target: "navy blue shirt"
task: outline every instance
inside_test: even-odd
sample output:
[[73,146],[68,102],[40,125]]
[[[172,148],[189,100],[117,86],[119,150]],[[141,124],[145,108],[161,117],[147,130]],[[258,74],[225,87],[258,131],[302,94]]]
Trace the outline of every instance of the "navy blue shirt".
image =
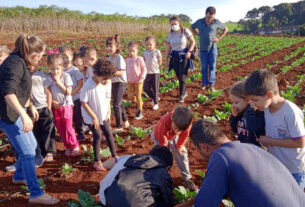
[[213,152],[209,160],[208,166],[205,179],[195,201],[195,206],[199,207],[203,206],[208,207],[218,207],[225,194],[229,197],[236,207],[285,207],[289,206],[294,207],[305,207],[305,194],[300,188],[291,174],[285,166],[271,154],[252,144],[247,144],[236,141],[224,144]]
[[205,21],[205,18],[197,20],[194,24],[191,25],[192,30],[193,29],[197,29],[199,30],[200,48],[201,51],[208,51],[214,46],[215,49],[217,47],[216,43],[213,43],[214,36],[215,37],[216,37],[218,29],[224,30],[226,27],[224,24],[219,21],[220,20],[214,19],[213,22],[209,25],[207,25]]

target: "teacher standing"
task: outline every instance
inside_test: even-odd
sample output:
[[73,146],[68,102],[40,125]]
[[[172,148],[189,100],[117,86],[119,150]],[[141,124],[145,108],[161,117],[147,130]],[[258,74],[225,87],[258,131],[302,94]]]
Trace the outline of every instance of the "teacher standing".
[[[221,40],[227,33],[228,29],[225,25],[215,18],[216,10],[214,7],[208,7],[206,10],[205,17],[196,21],[195,23],[191,25],[191,29],[193,33],[199,36],[200,40],[200,56],[201,62],[202,84],[202,89],[208,89],[215,90],[214,86],[216,79],[216,60],[218,52],[217,49],[217,42]],[[221,36],[217,37],[217,33],[218,29],[222,30]]]
[[[43,55],[46,45],[40,38],[34,35],[21,34],[17,39],[15,43],[15,48],[11,55],[4,61],[0,68],[0,128],[7,136],[19,156],[16,167],[16,171],[12,179],[13,184],[18,184],[27,185],[30,193],[29,202],[35,204],[53,205],[59,202],[59,200],[50,196],[42,191],[37,179],[35,167],[35,151],[37,144],[32,131],[33,127],[33,122],[26,112],[26,110],[29,106],[32,84],[31,76],[33,71],[33,68],[37,66]],[[39,115],[37,111],[34,107],[31,107],[34,119],[38,119]]]

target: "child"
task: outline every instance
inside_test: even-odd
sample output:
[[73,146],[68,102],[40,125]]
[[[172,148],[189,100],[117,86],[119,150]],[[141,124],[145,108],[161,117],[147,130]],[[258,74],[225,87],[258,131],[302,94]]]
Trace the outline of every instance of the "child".
[[131,100],[136,100],[137,108],[135,119],[138,120],[143,118],[142,110],[143,104],[141,95],[142,93],[143,83],[146,76],[146,67],[143,58],[138,56],[138,45],[134,42],[130,42],[128,45],[128,50],[129,56],[126,60],[126,67],[128,86],[128,98]]
[[7,45],[0,45],[0,65],[2,64],[5,59],[9,56],[10,52],[9,47],[8,49]]
[[261,136],[256,140],[263,145],[268,147],[269,151],[285,165],[292,174],[303,191],[305,184],[305,136],[304,119],[302,111],[293,103],[280,96],[276,77],[271,71],[263,69],[261,70],[254,71],[246,81],[245,86],[245,92],[250,102],[250,104],[255,106],[259,110],[265,112],[266,136]]
[[187,107],[183,106],[177,106],[174,111],[170,112],[163,116],[161,118],[157,123],[153,130],[152,137],[155,143],[155,145],[159,145],[168,147],[171,151],[178,167],[180,170],[182,177],[185,182],[187,188],[194,191],[198,190],[196,185],[191,181],[191,175],[189,169],[189,163],[188,158],[187,151],[184,145],[185,145],[191,129],[192,125],[192,113]]
[[77,138],[79,140],[84,140],[85,138],[83,128],[83,119],[81,113],[81,104],[79,98],[80,100],[80,91],[83,85],[83,76],[79,69],[72,65],[72,61],[73,55],[71,48],[67,47],[61,47],[61,52],[63,59],[64,72],[68,73],[71,76],[73,84],[71,93],[73,101],[74,106],[73,109],[73,120],[75,128],[76,131],[78,135]]
[[74,51],[72,63],[76,68],[78,68],[83,75],[84,77],[86,73],[84,73],[85,69],[84,62],[83,64],[83,59],[81,57],[79,53],[75,52]]
[[39,153],[46,161],[52,161],[53,157],[56,153],[56,148],[55,137],[51,135],[54,127],[54,118],[51,111],[52,97],[51,91],[50,93],[49,88],[51,81],[47,75],[43,72],[38,70],[32,75],[32,89],[31,100],[34,106],[31,112],[34,116],[35,113],[39,115],[38,120],[34,120],[34,125],[33,132],[38,143],[36,151],[36,160]]
[[52,95],[52,100],[53,112],[55,119],[55,124],[58,131],[63,140],[64,144],[66,148],[65,155],[68,156],[79,156],[79,144],[77,140],[75,135],[75,131],[72,125],[73,123],[73,103],[71,94],[72,90],[73,83],[71,78],[69,74],[63,71],[63,60],[61,54],[55,54],[50,54],[47,58],[47,65],[51,72],[51,78],[50,76],[51,81],[50,88]]
[[256,138],[262,136],[260,135],[265,135],[265,129],[264,112],[258,111],[253,107],[249,105],[246,99],[244,92],[244,88],[245,80],[238,82],[234,84],[230,91],[230,96],[232,103],[232,113],[230,117],[230,125],[233,132],[238,134],[238,141],[245,143],[251,143],[260,146],[260,144],[256,140]]
[[118,35],[113,36],[115,37],[108,37],[106,41],[107,51],[110,55],[111,54],[109,58],[113,63],[117,70],[117,71],[111,81],[112,81],[112,89],[113,103],[113,107],[115,116],[116,128],[112,131],[115,133],[119,133],[123,131],[123,127],[125,128],[129,127],[129,124],[126,112],[122,102],[123,96],[125,92],[126,88],[127,81],[126,70],[126,64],[124,59],[120,54],[120,41]]
[[84,82],[89,79],[89,78],[94,76],[93,71],[93,70],[92,66],[96,63],[97,59],[97,53],[95,48],[90,47],[82,46],[80,50],[80,55],[83,60],[83,63],[86,71],[86,75],[83,77],[85,78]]
[[160,70],[159,68],[162,63],[162,58],[161,53],[158,49],[154,48],[156,47],[156,42],[154,37],[150,36],[145,38],[145,43],[147,48],[144,52],[144,54],[143,54],[147,70],[147,75],[144,82],[144,90],[147,95],[152,99],[153,110],[158,110],[158,98],[160,79]]
[[82,113],[85,123],[90,126],[90,128],[93,133],[94,166],[93,167],[98,171],[105,170],[101,161],[100,154],[101,130],[105,136],[112,155],[112,157],[117,157],[114,140],[110,126],[110,119],[111,111],[110,107],[111,93],[111,79],[116,72],[116,70],[114,66],[110,60],[104,58],[100,58],[93,67],[94,75],[93,77],[88,79],[82,88],[81,93]]

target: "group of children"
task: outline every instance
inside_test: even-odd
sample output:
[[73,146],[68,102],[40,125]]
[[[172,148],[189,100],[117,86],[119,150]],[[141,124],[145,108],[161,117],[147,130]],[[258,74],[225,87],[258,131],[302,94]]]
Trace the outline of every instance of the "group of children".
[[[121,132],[130,125],[122,101],[127,86],[129,99],[135,101],[137,108],[135,119],[143,118],[142,88],[152,100],[152,110],[158,110],[158,95],[160,75],[160,67],[162,60],[160,51],[155,48],[156,44],[154,37],[146,37],[145,42],[147,49],[142,57],[138,56],[138,45],[134,41],[128,44],[129,57],[125,60],[120,54],[120,42],[118,36],[107,37],[106,45],[109,58],[97,58],[97,54],[94,48],[83,46],[78,53],[73,55],[72,50],[67,47],[60,48],[59,52],[52,50],[47,58],[47,64],[50,74],[46,74],[38,70],[32,75],[33,85],[31,100],[38,111],[32,111],[33,119],[39,114],[39,118],[35,121],[34,133],[40,147],[42,156],[47,160],[52,160],[55,149],[53,119],[58,132],[63,140],[66,150],[65,155],[70,156],[79,156],[79,145],[76,135],[76,130],[79,139],[84,139],[84,123],[88,126],[93,134],[94,166],[95,170],[105,170],[99,155],[102,132],[105,136],[113,158],[117,158],[113,136],[113,132]],[[288,168],[302,189],[305,187],[305,134],[303,113],[296,105],[280,96],[276,76],[268,70],[256,70],[246,80],[238,82],[233,86],[230,92],[230,96],[232,103],[232,113],[230,119],[231,128],[241,142],[250,143],[267,149]],[[197,187],[191,180],[187,151],[185,144],[192,125],[192,113],[187,107],[178,106],[175,110],[163,116],[156,125],[151,135],[156,145],[166,146],[170,148],[188,188],[196,191]],[[116,127],[111,130],[110,123],[110,117],[111,111],[110,104],[112,98]],[[9,54],[8,47],[0,46],[0,61],[5,58],[5,54]]]

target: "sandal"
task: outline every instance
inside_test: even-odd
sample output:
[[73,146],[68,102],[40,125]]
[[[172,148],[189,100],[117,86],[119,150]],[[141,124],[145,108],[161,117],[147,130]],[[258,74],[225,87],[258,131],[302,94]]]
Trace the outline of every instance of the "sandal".
[[44,194],[40,196],[35,198],[29,199],[29,203],[34,204],[50,205],[54,205],[58,203],[59,203],[60,200],[49,195],[45,193]]
[[97,171],[105,171],[106,170],[101,162],[95,162],[93,166]]

